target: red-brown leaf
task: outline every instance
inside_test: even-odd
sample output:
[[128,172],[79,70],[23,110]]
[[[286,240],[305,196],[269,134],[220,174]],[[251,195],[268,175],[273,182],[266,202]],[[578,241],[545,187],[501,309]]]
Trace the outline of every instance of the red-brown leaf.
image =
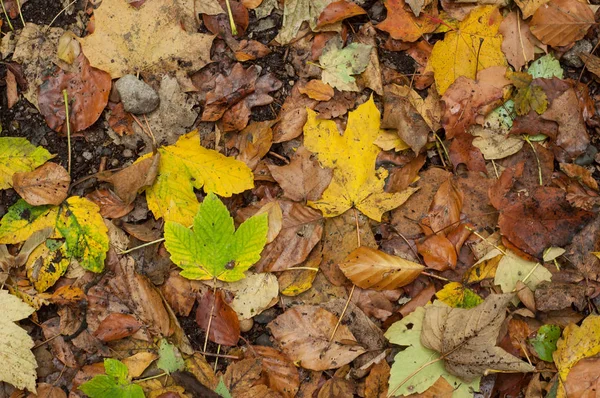
[[132,335],[139,330],[142,325],[136,318],[130,315],[117,313],[112,313],[104,319],[94,333],[93,335],[104,342],[108,342],[118,340]]
[[208,290],[202,297],[199,302],[196,314],[196,322],[200,327],[206,331],[208,329],[209,321],[212,311],[212,320],[210,323],[209,340],[217,344],[228,346],[236,346],[239,339],[240,333],[240,328],[237,315],[233,309],[224,301],[222,292],[218,290],[214,296],[212,290]]

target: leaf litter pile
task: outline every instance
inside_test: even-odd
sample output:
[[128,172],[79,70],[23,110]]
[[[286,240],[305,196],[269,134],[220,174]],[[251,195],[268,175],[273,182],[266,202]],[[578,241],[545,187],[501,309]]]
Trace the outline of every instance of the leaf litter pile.
[[0,112],[0,397],[261,397],[429,397],[600,397],[600,154],[600,85],[598,6],[577,0],[454,1],[406,0],[128,0],[76,1],[1,0],[2,98]]

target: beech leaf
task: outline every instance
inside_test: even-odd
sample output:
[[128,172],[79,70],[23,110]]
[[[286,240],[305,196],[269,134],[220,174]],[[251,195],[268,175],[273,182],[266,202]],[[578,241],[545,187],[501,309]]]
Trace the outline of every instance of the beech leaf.
[[530,24],[531,31],[541,42],[555,47],[568,45],[583,38],[589,29],[595,22],[594,13],[588,4],[580,2],[576,0],[551,0],[537,9],[534,14]]
[[37,147],[31,144],[27,139],[18,137],[0,137],[0,190],[11,188],[13,185],[13,175],[20,172],[28,172],[43,164],[53,157],[47,150],[42,147]]
[[71,179],[67,171],[61,166],[55,163],[49,162],[30,172],[17,173],[13,175],[13,187],[21,197],[30,204],[35,206],[46,205],[58,205],[64,201],[67,197]]

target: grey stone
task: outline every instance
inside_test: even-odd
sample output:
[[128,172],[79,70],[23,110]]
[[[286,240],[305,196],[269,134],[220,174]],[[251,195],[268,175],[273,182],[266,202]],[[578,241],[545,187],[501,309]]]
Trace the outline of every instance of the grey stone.
[[135,114],[142,114],[149,113],[156,109],[159,106],[160,100],[158,95],[154,89],[144,82],[140,80],[133,75],[125,75],[118,80],[115,85],[120,97],[126,111]]
[[124,158],[129,158],[133,156],[133,151],[130,149],[124,149],[122,154]]
[[577,42],[575,44],[572,48],[563,55],[562,60],[565,65],[572,67],[578,68],[583,67],[584,64],[579,55],[583,53],[588,54],[592,51],[593,47],[592,43],[589,41],[584,39]]
[[84,151],[82,154],[83,158],[88,161],[92,159],[93,157],[92,153],[88,151]]

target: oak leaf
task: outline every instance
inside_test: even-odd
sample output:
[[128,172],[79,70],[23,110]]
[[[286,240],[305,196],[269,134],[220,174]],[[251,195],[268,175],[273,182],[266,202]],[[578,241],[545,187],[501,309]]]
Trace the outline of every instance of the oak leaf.
[[204,34],[186,32],[179,22],[188,11],[175,2],[168,0],[155,0],[146,2],[138,10],[122,0],[106,0],[94,11],[95,29],[92,34],[81,39],[82,48],[92,66],[105,71],[114,79],[129,73],[135,74],[141,72],[149,73],[166,72],[180,69],[184,63],[189,70],[198,70],[210,61],[210,52],[213,36]]
[[0,137],[0,190],[13,187],[13,178],[14,174],[22,172],[30,172],[53,157],[45,148],[32,145],[27,139],[18,137]]
[[[145,190],[149,208],[157,218],[162,217],[169,221],[173,221],[188,226],[192,224],[192,220],[198,209],[198,203],[194,190],[202,188],[207,192],[213,192],[224,197],[228,197],[235,193],[239,193],[254,186],[252,171],[242,162],[225,156],[213,150],[207,149],[201,146],[198,131],[193,131],[177,139],[176,144],[159,148],[158,151],[161,155],[158,170],[158,174],[153,185]],[[152,154],[147,154],[136,161],[140,162],[148,158]]]
[[464,20],[460,22],[457,30],[447,32],[443,41],[437,42],[432,51],[430,62],[433,69],[438,91],[442,96],[454,81],[461,76],[471,79],[476,77],[477,72],[493,66],[505,66],[506,62],[504,54],[501,49],[503,39],[498,30],[502,21],[502,17],[497,8],[493,6],[481,6],[472,10]]
[[308,109],[308,119],[304,127],[304,145],[315,154],[323,165],[334,169],[332,181],[320,200],[308,202],[309,206],[322,210],[325,217],[336,217],[354,206],[370,218],[380,221],[383,213],[399,206],[406,201],[416,189],[408,188],[400,193],[384,193],[383,189],[388,172],[382,168],[375,170],[375,162],[380,149],[373,143],[379,135],[380,115],[372,98],[349,114],[347,126],[344,135],[340,135],[335,121],[317,119],[317,113]]
[[443,355],[446,371],[468,381],[474,380],[492,370],[519,372],[530,372],[534,370],[533,366],[512,355],[495,345],[500,328],[504,322],[507,304],[513,299],[513,294],[502,295],[490,294],[483,303],[471,309],[453,308],[443,304],[427,307],[423,323],[423,328],[421,334],[421,341],[425,347],[436,351]]

